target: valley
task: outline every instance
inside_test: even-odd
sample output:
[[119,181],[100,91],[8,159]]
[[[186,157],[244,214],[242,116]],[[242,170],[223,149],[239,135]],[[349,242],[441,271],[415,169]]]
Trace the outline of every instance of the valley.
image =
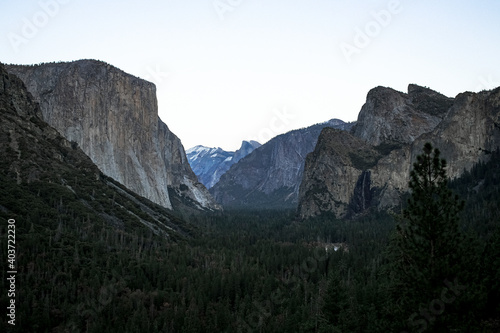
[[[73,62],[33,65],[0,65],[0,149],[3,157],[0,163],[0,257],[7,258],[7,220],[16,220],[17,264],[16,324],[12,332],[467,332],[497,332],[500,328],[500,125],[500,88],[448,97],[426,87],[410,84],[406,93],[382,86],[371,89],[355,123],[334,119],[279,135],[267,142],[243,141],[239,150],[232,152],[200,145],[186,150],[179,139],[158,116],[154,85],[98,60],[82,60]],[[6,270],[1,271],[2,291],[8,283]],[[10,299],[2,292],[0,306],[5,309]],[[427,141],[440,151],[428,148]],[[429,171],[418,174],[419,167]]]

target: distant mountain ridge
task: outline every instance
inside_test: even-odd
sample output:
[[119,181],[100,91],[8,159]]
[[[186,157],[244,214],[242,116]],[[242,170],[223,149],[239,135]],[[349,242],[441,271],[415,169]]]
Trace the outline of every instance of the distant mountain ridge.
[[331,127],[343,130],[348,130],[354,125],[338,119],[333,119],[326,122],[299,129],[277,136],[261,146],[232,166],[209,191],[213,195],[217,202],[228,208],[295,208],[298,201],[299,186],[302,178],[304,162],[307,154],[313,150],[321,130],[326,127]]
[[209,189],[215,185],[223,174],[234,164],[252,152],[252,151],[261,146],[259,142],[251,140],[253,141],[243,141],[240,148],[234,152],[226,151],[220,148],[211,148],[200,145],[191,148],[186,151],[187,157],[193,171],[197,176],[199,181],[205,185]]

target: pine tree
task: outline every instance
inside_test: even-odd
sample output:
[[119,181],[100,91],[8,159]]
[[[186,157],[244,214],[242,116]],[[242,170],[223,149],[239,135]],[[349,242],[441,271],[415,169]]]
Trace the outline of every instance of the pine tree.
[[430,143],[425,143],[422,155],[418,156],[411,172],[409,185],[411,192],[407,205],[399,219],[401,223],[397,227],[396,235],[391,243],[392,275],[392,298],[394,313],[400,323],[411,330],[418,332],[430,331],[437,332],[450,330],[454,310],[459,303],[455,300],[465,288],[461,282],[465,254],[462,247],[464,238],[459,230],[459,214],[465,204],[448,188],[448,179],[446,173],[446,161],[440,158],[439,149],[434,149]]
[[332,272],[328,282],[328,287],[324,302],[323,312],[327,323],[324,324],[326,330],[327,327],[331,332],[341,332],[341,317],[343,309],[347,306],[347,295],[346,286],[342,283],[339,270],[336,270]]
[[488,290],[487,297],[487,301],[485,305],[485,316],[486,318],[490,317],[497,327],[497,329],[500,329],[500,226],[488,241],[483,255],[482,276],[484,285]]

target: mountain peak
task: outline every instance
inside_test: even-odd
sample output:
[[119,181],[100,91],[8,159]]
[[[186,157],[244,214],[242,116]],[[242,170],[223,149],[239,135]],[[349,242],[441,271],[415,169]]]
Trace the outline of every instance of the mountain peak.
[[262,145],[258,142],[253,140],[247,141],[248,140],[243,140],[241,145],[240,148],[241,149],[246,146],[249,145],[253,147],[254,149],[259,147],[260,146]]
[[380,86],[371,89],[367,95],[366,103],[363,106],[358,116],[358,121],[352,130],[352,134],[374,145],[378,145],[385,141],[391,142],[406,143],[412,142],[415,138],[424,133],[429,132],[435,128],[443,118],[444,115],[453,103],[453,99],[449,98],[430,89],[413,84],[408,85],[408,94],[398,91],[394,89]]
[[248,141],[244,140],[241,145],[240,148],[234,153],[237,153],[242,150],[246,149],[250,149],[253,150],[261,146],[262,145],[258,142],[253,140]]
[[215,185],[223,174],[234,164],[249,154],[255,149],[260,146],[260,143],[251,140],[249,141],[242,141],[241,148],[234,152],[230,151],[226,151],[219,147],[215,148],[206,147],[201,145],[194,146],[186,151],[189,162],[199,181],[209,188]]
[[428,87],[415,84],[409,84],[407,90],[408,91],[408,95],[422,94],[423,93],[429,95],[441,95],[445,97],[447,97]]
[[198,153],[201,152],[206,151],[211,149],[213,149],[202,145],[197,145],[195,146],[190,148],[186,150],[186,154]]
[[427,114],[438,117],[442,119],[444,115],[453,104],[453,98],[450,98],[427,87],[424,87],[413,84],[408,85],[408,94],[410,101],[416,109]]

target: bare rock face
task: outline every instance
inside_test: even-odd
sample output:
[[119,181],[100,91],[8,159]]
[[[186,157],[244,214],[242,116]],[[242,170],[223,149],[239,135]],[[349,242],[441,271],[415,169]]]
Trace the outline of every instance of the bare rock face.
[[321,134],[314,152],[308,155],[305,166],[304,175],[300,189],[298,213],[303,219],[329,212],[338,218],[354,216],[362,213],[372,207],[383,209],[399,205],[402,195],[408,191],[409,174],[417,155],[421,154],[423,145],[428,142],[439,149],[448,163],[448,175],[452,178],[460,176],[464,169],[469,169],[480,160],[487,160],[491,152],[500,148],[500,88],[479,93],[461,93],[454,99],[447,98],[426,88],[410,85],[408,95],[385,88],[376,88],[368,94],[367,102],[363,107],[358,120],[351,133],[325,129]]
[[469,170],[472,166],[480,160],[485,161],[489,159],[489,154],[499,148],[500,140],[500,87],[494,90],[477,93],[468,92],[462,93],[455,98],[455,102],[445,118],[432,132],[424,134],[414,142],[413,149],[421,148],[425,142],[430,142],[441,150],[443,157],[448,160],[448,174],[451,178],[458,177],[465,169]]
[[414,141],[417,137],[434,129],[442,120],[446,112],[453,103],[452,99],[426,88],[415,85],[409,85],[408,90],[408,94],[402,93],[390,88],[380,87],[374,88],[368,93],[366,101],[359,114],[357,123],[352,130],[352,134],[374,145],[389,141],[408,144]]
[[187,198],[200,208],[213,209],[217,206],[204,186],[198,182],[189,165],[181,142],[158,117],[156,90],[154,84],[125,73],[117,68],[99,61],[89,60],[83,60],[75,62],[46,64],[33,66],[7,66],[7,70],[20,78],[40,105],[44,120],[59,131],[66,139],[77,143],[99,168],[102,172],[118,181],[133,191],[165,207],[172,209],[170,194],[175,193]]
[[[308,217],[327,212],[332,213],[337,216],[346,216],[349,211],[349,202],[360,178],[363,174],[361,181],[364,182],[363,169],[376,163],[380,156],[370,145],[348,133],[330,128],[325,128],[321,133],[314,151],[306,157],[303,180],[300,187],[299,196],[300,200],[299,207],[299,216]],[[366,194],[362,187],[362,195]]]

